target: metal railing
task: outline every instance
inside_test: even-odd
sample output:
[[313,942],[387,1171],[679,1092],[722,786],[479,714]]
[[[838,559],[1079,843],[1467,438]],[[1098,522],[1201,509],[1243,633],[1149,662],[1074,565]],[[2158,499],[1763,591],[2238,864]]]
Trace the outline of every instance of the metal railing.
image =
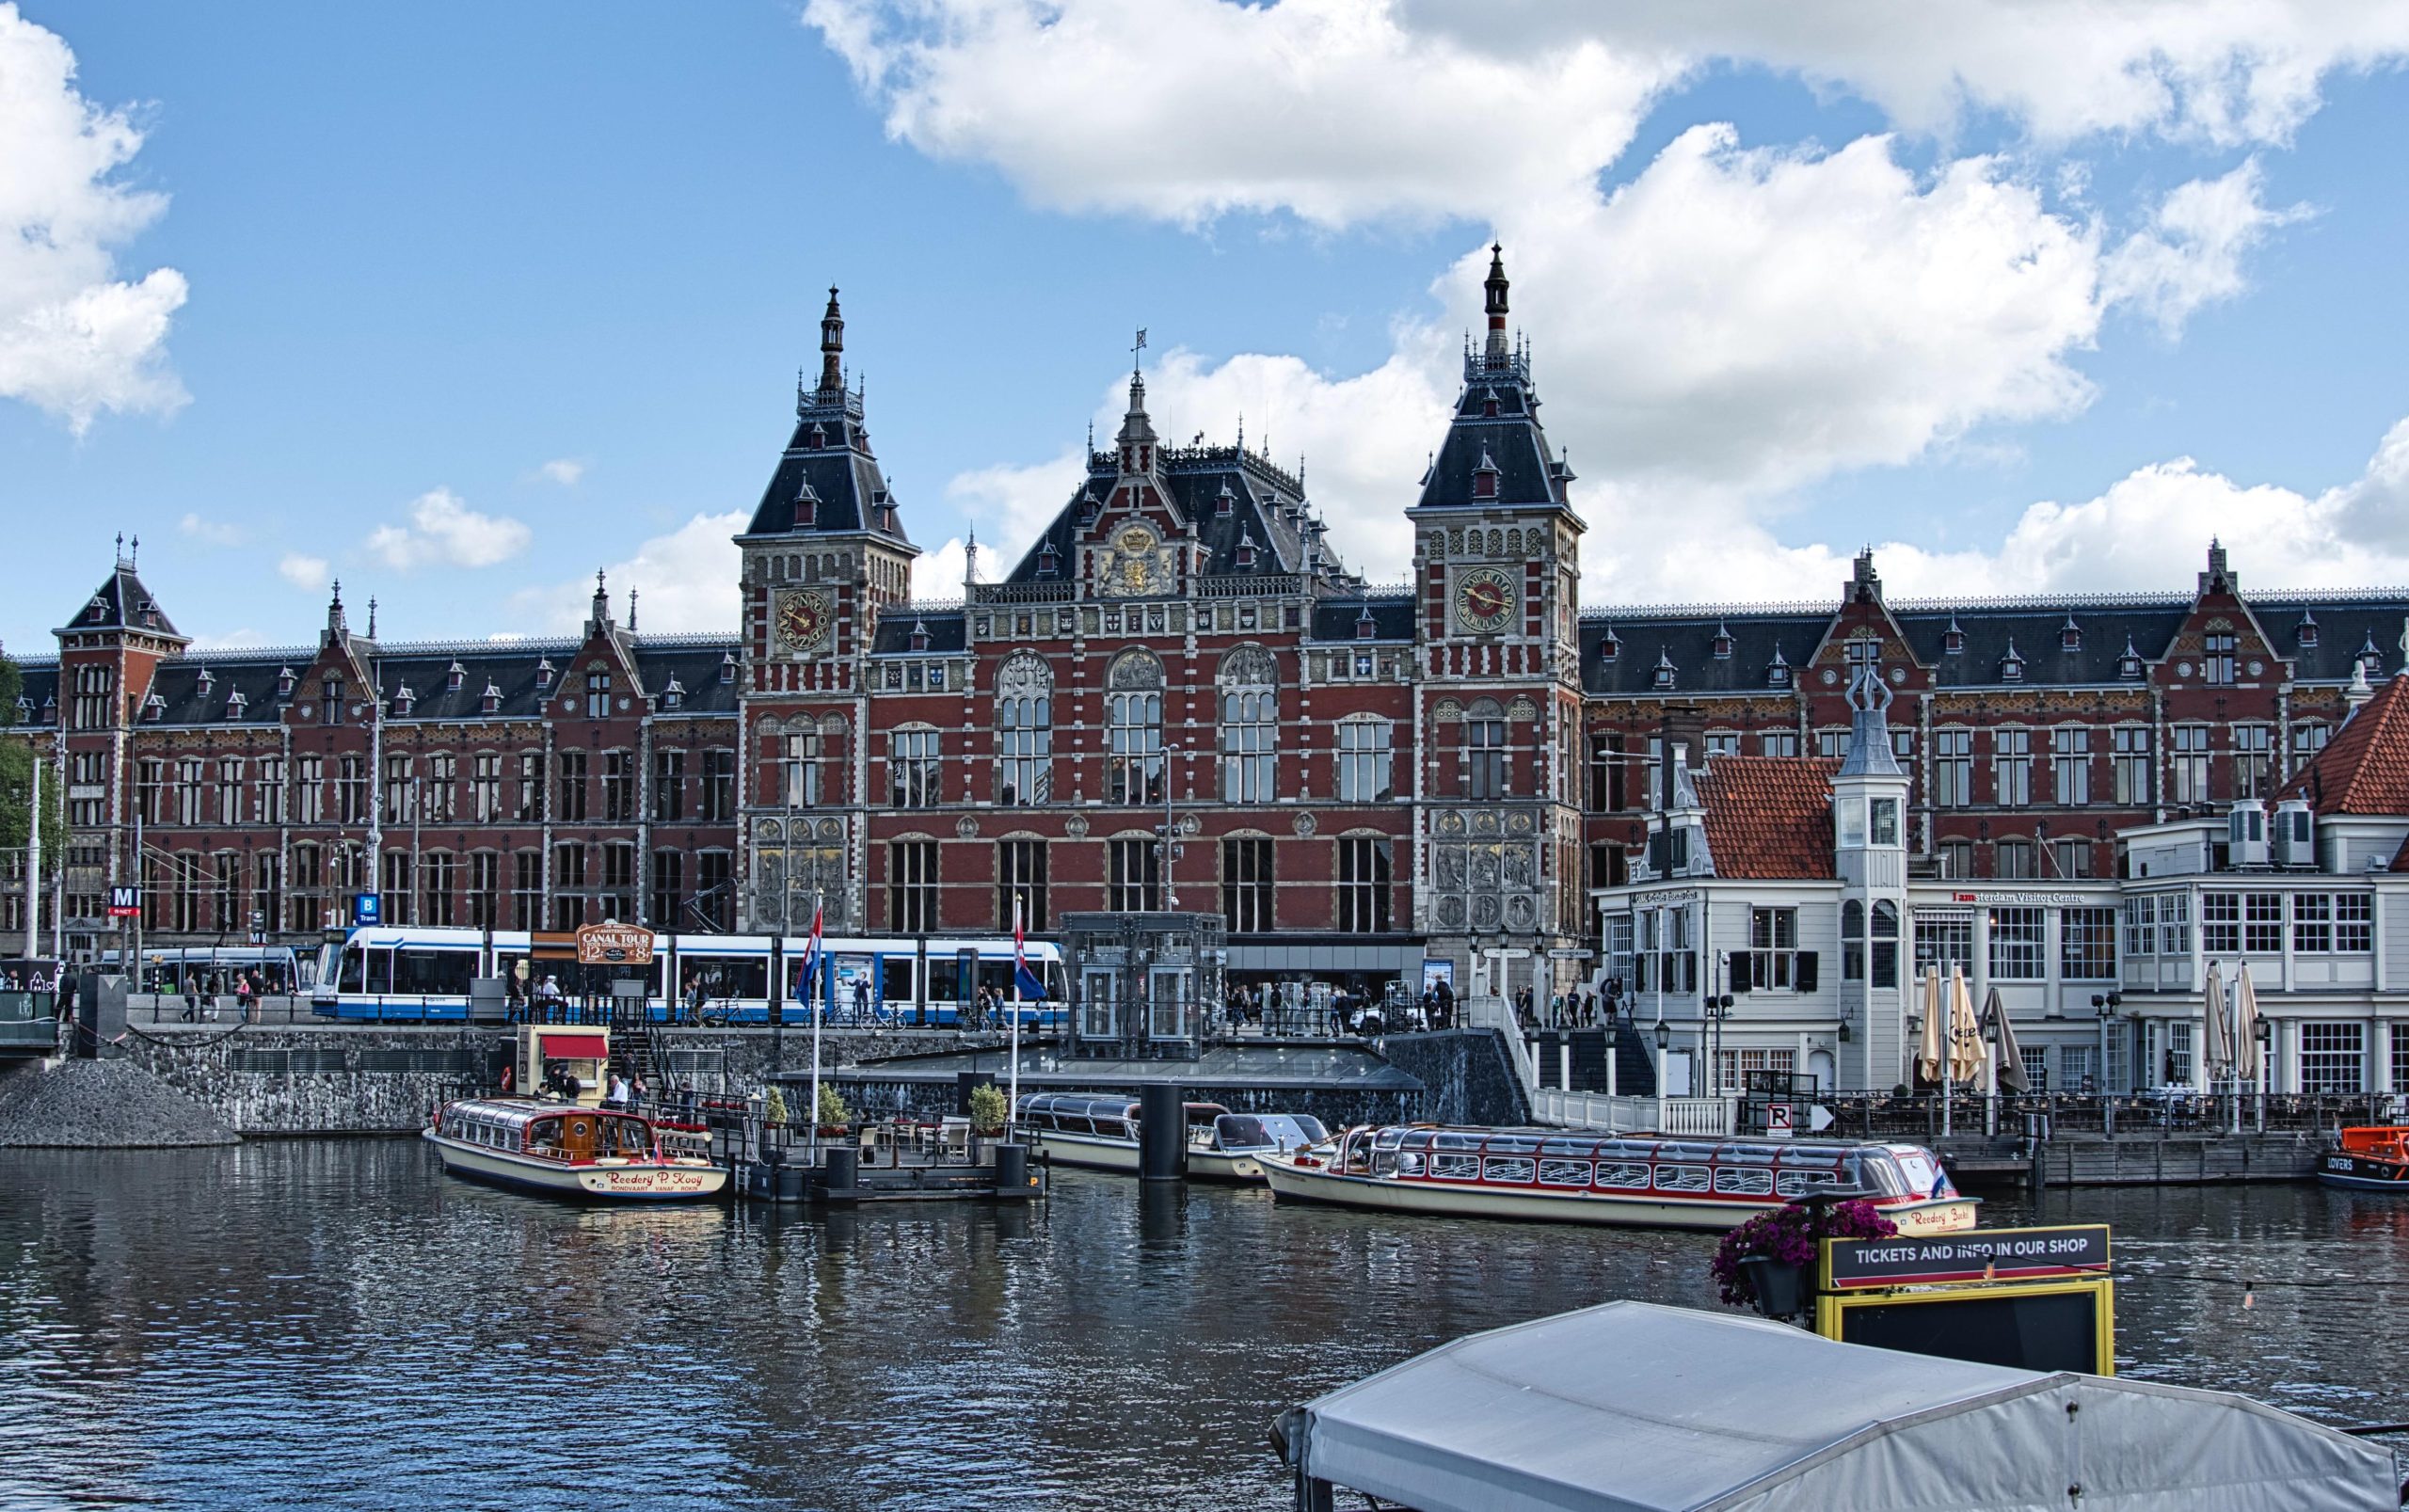
[[2390,1123],[2409,1115],[2409,1093],[2150,1092],[2128,1094],[2079,1093],[1960,1093],[1944,1102],[1938,1092],[1900,1093],[1842,1090],[1817,1093],[1811,1101],[1830,1111],[1834,1122],[1821,1133],[1832,1138],[1907,1138],[1975,1137],[1989,1134],[2049,1141],[2062,1138],[2194,1138],[2241,1133],[2301,1133],[2326,1138],[2344,1126]]
[[1542,1124],[1615,1133],[1650,1133],[1699,1137],[1726,1137],[1734,1132],[1734,1100],[1721,1097],[1626,1097],[1540,1088],[1531,1093],[1535,1120]]

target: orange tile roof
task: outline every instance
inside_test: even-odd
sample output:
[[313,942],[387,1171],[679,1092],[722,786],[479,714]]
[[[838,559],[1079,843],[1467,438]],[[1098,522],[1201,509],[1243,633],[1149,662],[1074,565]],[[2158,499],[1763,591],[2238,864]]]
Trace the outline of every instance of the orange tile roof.
[[2409,816],[2409,676],[2383,680],[2372,698],[2337,730],[2323,750],[2282,789],[2280,796],[2305,796],[2318,813],[2333,815]]
[[1764,880],[1829,879],[1836,875],[1830,783],[1841,763],[1833,758],[1718,755],[1694,781],[1704,810],[1707,842],[1718,877]]

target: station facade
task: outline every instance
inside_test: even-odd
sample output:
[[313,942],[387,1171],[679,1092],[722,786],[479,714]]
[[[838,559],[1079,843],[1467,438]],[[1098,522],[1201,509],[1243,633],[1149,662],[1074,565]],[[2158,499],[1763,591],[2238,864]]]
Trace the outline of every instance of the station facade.
[[[1607,974],[1592,892],[1643,871],[1667,748],[1692,758],[1840,756],[1852,722],[1843,681],[1875,664],[1892,692],[1889,735],[1907,794],[1903,844],[1918,875],[1970,882],[2092,883],[2117,874],[2124,832],[2271,792],[2312,759],[2342,720],[2352,678],[2393,673],[2409,593],[2245,594],[2240,568],[2211,545],[2193,592],[1998,601],[1890,601],[1869,553],[1833,598],[1805,604],[1581,609],[1579,558],[1645,522],[1581,519],[1541,422],[1529,347],[1508,333],[1508,282],[1492,258],[1484,331],[1416,499],[1399,501],[1415,537],[1409,581],[1379,586],[1346,567],[1296,470],[1246,445],[1164,445],[1133,373],[1125,419],[1051,523],[997,582],[968,581],[959,601],[915,602],[906,510],[888,487],[843,364],[844,323],[832,290],[817,374],[799,382],[793,427],[742,533],[739,619],[726,635],[644,635],[630,590],[622,620],[603,581],[577,637],[385,644],[334,596],[314,645],[196,651],[126,554],[62,620],[54,654],[29,659],[11,739],[35,740],[65,780],[70,842],[39,927],[76,956],[115,947],[109,887],[139,883],[147,943],[309,937],[374,892],[388,922],[555,929],[606,918],[695,930],[807,930],[901,935],[1052,930],[1064,912],[1176,908],[1225,915],[1231,978],[1419,983],[1425,958],[1446,962],[1459,994],[1532,986],[1541,999]],[[24,883],[0,857],[0,950],[23,942]]]

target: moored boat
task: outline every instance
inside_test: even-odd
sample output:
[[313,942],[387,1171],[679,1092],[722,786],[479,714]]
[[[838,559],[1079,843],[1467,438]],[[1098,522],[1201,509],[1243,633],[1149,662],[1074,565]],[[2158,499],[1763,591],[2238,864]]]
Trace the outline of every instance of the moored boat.
[[1972,1228],[1978,1201],[1959,1194],[1931,1152],[1914,1145],[1813,1140],[1617,1136],[1569,1130],[1362,1126],[1314,1149],[1257,1157],[1276,1198],[1415,1214],[1719,1230],[1822,1189],[1861,1192],[1906,1234],[1942,1233]]
[[2409,1192],[2409,1126],[2361,1126],[2343,1128],[2321,1159],[2318,1175],[2323,1184],[2353,1189]]
[[[1126,1172],[1140,1170],[1139,1103],[1125,1093],[1030,1093],[1021,1097],[1017,1123],[1034,1147],[1056,1164]],[[1191,1179],[1250,1182],[1262,1179],[1259,1155],[1293,1150],[1328,1139],[1326,1128],[1309,1115],[1233,1113],[1221,1105],[1199,1102],[1184,1104],[1187,1173]]]
[[1223,1113],[1207,1125],[1191,1125],[1187,1160],[1188,1175],[1192,1179],[1252,1183],[1265,1179],[1260,1156],[1283,1154],[1328,1141],[1328,1130],[1312,1115]]
[[443,1105],[423,1135],[453,1175],[497,1185],[585,1200],[646,1202],[690,1200],[716,1195],[725,1186],[728,1172],[699,1154],[682,1138],[664,1139],[652,1122],[637,1114],[531,1098],[463,1099]]

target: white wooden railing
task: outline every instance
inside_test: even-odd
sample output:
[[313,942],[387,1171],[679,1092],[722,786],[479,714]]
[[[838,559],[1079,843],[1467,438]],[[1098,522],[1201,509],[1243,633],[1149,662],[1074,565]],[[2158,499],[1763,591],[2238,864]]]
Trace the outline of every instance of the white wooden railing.
[[1685,1136],[1725,1137],[1731,1134],[1734,1122],[1734,1101],[1718,1097],[1628,1097],[1541,1088],[1531,1092],[1534,1119],[1541,1124],[1614,1133],[1653,1133]]

